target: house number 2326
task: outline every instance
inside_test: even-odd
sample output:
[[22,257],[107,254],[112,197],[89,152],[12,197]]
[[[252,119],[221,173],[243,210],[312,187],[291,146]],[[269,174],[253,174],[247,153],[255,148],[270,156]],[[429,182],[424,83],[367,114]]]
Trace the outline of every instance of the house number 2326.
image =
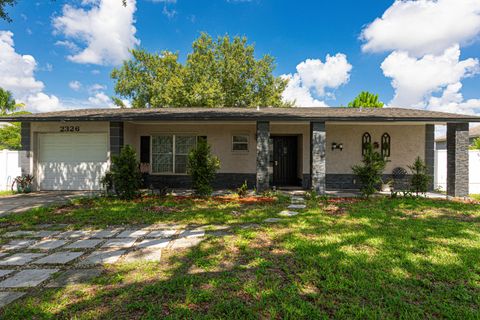
[[78,126],[60,126],[60,132],[78,132],[80,131],[80,127]]

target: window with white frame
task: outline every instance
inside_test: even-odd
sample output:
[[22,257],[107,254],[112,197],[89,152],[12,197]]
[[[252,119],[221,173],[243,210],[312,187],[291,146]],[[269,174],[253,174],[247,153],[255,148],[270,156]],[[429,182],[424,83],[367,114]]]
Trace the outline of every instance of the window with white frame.
[[187,171],[187,161],[190,150],[195,147],[197,138],[196,136],[180,135],[159,135],[155,136],[152,136],[152,173],[168,173],[185,174]]
[[239,151],[248,152],[249,148],[249,135],[245,134],[236,134],[232,135],[232,151]]

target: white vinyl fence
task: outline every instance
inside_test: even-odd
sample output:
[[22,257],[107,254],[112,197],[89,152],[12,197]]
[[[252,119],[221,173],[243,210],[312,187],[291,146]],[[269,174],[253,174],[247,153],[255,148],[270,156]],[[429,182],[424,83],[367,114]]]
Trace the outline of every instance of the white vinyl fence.
[[17,176],[21,175],[21,170],[19,160],[20,151],[0,150],[0,191],[10,190],[13,180]]
[[[469,150],[469,190],[470,194],[480,194],[480,150]],[[435,150],[435,188],[438,188],[446,192],[447,161],[447,150]]]

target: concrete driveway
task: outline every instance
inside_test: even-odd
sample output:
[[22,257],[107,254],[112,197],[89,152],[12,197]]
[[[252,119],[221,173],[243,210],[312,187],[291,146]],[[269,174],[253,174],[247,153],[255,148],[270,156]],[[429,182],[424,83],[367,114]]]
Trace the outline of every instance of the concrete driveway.
[[93,195],[94,193],[87,191],[47,191],[43,192],[34,192],[27,194],[22,194],[0,197],[0,217],[8,214],[22,212],[34,208],[44,206],[50,206],[50,205],[66,203],[72,198],[84,196]]

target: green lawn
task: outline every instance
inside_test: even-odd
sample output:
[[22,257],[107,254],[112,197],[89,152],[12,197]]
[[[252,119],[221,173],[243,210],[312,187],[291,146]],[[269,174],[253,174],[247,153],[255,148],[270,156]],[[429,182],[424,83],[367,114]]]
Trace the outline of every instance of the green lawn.
[[0,191],[0,197],[14,195],[15,193],[15,192],[8,190],[6,191]]
[[470,197],[476,200],[480,201],[480,194],[474,194],[470,195]]
[[[164,199],[133,203],[100,199],[77,205],[73,211],[37,210],[1,219],[2,225],[18,224],[25,228],[37,223],[67,222],[85,226],[130,223],[158,223],[165,222],[223,224],[234,226],[234,235],[225,237],[211,237],[193,249],[173,252],[164,251],[161,263],[123,264],[109,266],[103,275],[87,285],[57,289],[45,289],[6,308],[0,318],[9,319],[77,318],[128,319],[314,319],[323,318],[358,319],[371,318],[382,319],[443,318],[478,319],[480,302],[480,205],[424,199],[378,199],[347,204],[327,205],[309,203],[309,210],[278,224],[261,224],[261,228],[250,230],[235,227],[236,223],[260,222],[266,217],[273,217],[285,204],[285,199],[274,205],[219,204],[212,201],[176,201]],[[152,204],[180,208],[178,212],[152,214],[144,209]]]

